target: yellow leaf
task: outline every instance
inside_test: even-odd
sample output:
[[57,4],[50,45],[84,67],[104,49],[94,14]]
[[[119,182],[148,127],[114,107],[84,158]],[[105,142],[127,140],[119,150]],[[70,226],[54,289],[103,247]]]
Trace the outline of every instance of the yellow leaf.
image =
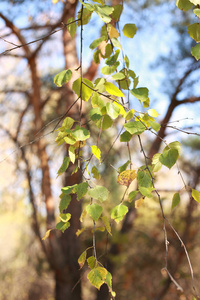
[[141,198],[135,201],[135,207],[136,209],[140,207],[143,203],[145,197],[141,197]]
[[49,237],[50,233],[52,229],[48,229],[50,230],[47,230],[43,238],[41,239],[44,240]]
[[52,3],[55,4],[59,2],[59,0],[52,0]]
[[81,228],[83,229],[78,229],[76,232],[76,236],[78,237],[84,230],[85,232],[85,228]]
[[119,37],[119,33],[116,28],[111,25],[109,32],[109,35],[111,39],[114,38],[118,38]]
[[157,117],[159,115],[155,109],[149,109],[148,112],[149,116],[153,117]]
[[120,185],[124,185],[128,187],[131,183],[137,176],[135,170],[126,170],[122,172],[118,175],[117,181]]
[[80,220],[82,223],[84,219],[87,214],[87,213],[86,209],[84,209],[81,214],[80,219]]

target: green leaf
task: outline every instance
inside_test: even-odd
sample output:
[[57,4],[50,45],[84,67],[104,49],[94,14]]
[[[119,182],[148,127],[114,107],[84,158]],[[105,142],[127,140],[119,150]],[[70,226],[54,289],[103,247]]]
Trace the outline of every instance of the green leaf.
[[181,146],[180,142],[176,141],[170,143],[168,143],[170,144],[163,149],[163,152],[168,151],[170,149],[176,149],[180,155],[181,150]]
[[129,68],[129,57],[128,59],[127,55],[125,55],[124,58],[125,65],[128,70]]
[[61,190],[64,194],[68,195],[72,193],[74,193],[74,188],[76,187],[76,183],[75,185],[63,187]]
[[85,251],[79,256],[78,260],[79,266],[80,264],[80,270],[84,265],[86,260],[87,252]]
[[120,43],[117,38],[113,38],[111,40],[113,45],[115,45],[113,46],[122,50],[122,47]]
[[97,185],[96,186],[88,191],[88,195],[91,197],[100,201],[103,202],[108,199],[109,192],[106,187]]
[[111,21],[111,17],[108,16],[113,12],[114,9],[111,7],[106,5],[104,6],[94,5],[94,9],[95,11],[101,19],[103,22],[108,23]]
[[94,221],[97,221],[100,217],[102,213],[103,209],[101,206],[95,203],[91,203],[93,204],[87,206],[86,208],[87,212],[91,217]]
[[200,24],[198,23],[194,23],[196,24],[192,24],[188,26],[188,32],[191,38],[194,39],[198,44],[200,41]]
[[65,70],[57,74],[54,78],[54,83],[59,87],[63,86],[62,85],[66,83],[71,79],[72,75],[72,71],[69,69],[67,70]]
[[156,153],[153,157],[152,162],[153,167],[153,171],[155,172],[159,171],[162,167],[162,164],[159,159],[161,154],[160,153]]
[[117,62],[118,57],[120,53],[120,50],[116,50],[114,55],[113,55],[106,60],[105,63],[109,66],[111,66]]
[[99,290],[102,284],[104,284],[106,279],[107,271],[105,268],[101,267],[95,267],[97,268],[93,268],[88,274],[87,277],[91,284]]
[[120,136],[120,142],[129,142],[131,139],[133,135],[131,134],[127,131],[123,132]]
[[57,173],[58,175],[59,176],[65,172],[69,165],[69,161],[70,161],[69,157],[67,157],[65,156],[63,160],[63,162]]
[[195,200],[199,203],[200,203],[200,192],[196,191],[198,190],[192,189],[192,196],[194,199]]
[[75,160],[75,148],[72,146],[70,146],[69,149],[69,157],[72,163],[74,164]]
[[117,62],[111,66],[105,66],[102,68],[101,69],[101,73],[104,75],[111,75],[114,71],[115,73],[115,71],[120,64],[121,63]]
[[70,227],[70,223],[68,222],[65,223],[65,222],[60,221],[60,222],[56,224],[56,229],[60,230],[61,231],[64,233],[65,230]]
[[179,154],[177,150],[175,149],[170,149],[166,151],[165,151],[160,155],[159,160],[161,163],[170,169],[176,162],[178,158]]
[[120,112],[120,108],[114,103],[109,102],[107,103],[106,104],[107,114],[113,119],[115,119],[119,116]]
[[175,208],[179,203],[180,201],[180,194],[179,193],[175,193],[173,196],[172,202],[172,206],[171,209]]
[[152,196],[151,192],[156,189],[153,189],[155,188],[149,187],[148,188],[143,186],[139,186],[139,190],[142,195],[148,197],[148,198],[152,198]]
[[94,256],[89,256],[91,257],[88,257],[87,261],[89,266],[91,269],[96,268],[94,267],[98,265],[97,264],[96,260]]
[[148,122],[152,129],[156,131],[157,132],[160,130],[161,126],[160,124],[154,121],[149,120]]
[[78,200],[82,199],[85,194],[87,193],[88,188],[88,184],[87,182],[83,182],[81,183],[76,185],[76,188],[75,186],[74,190],[77,194],[77,200]]
[[107,44],[105,49],[105,53],[104,58],[106,58],[110,57],[111,53],[112,55],[113,48],[112,50],[112,45],[111,44]]
[[91,172],[92,173],[94,178],[98,180],[102,177],[101,176],[98,170],[95,166],[93,166]]
[[128,121],[134,117],[135,111],[136,110],[133,109],[129,110],[129,111],[125,113],[124,117],[126,121]]
[[118,223],[123,219],[126,214],[127,214],[128,210],[127,206],[123,205],[124,204],[120,204],[118,205],[112,209],[111,214],[111,218],[115,220]]
[[176,3],[176,5],[180,10],[187,11],[192,8],[193,4],[188,0],[177,0]]
[[101,37],[95,40],[90,44],[89,48],[93,50],[94,49],[98,46],[99,46],[99,44],[107,39],[107,37],[105,36],[101,36]]
[[111,227],[108,219],[107,216],[102,216],[101,218],[103,222],[108,233],[112,236],[111,229]]
[[67,129],[71,129],[71,128],[73,125],[75,121],[73,121],[75,120],[69,117],[66,117],[63,122],[62,124],[62,128]]
[[118,21],[120,17],[123,10],[123,6],[120,4],[113,6],[114,9],[112,13],[112,18],[116,21]]
[[138,193],[138,191],[134,191],[130,192],[128,197],[129,201],[130,202],[134,200]]
[[143,102],[147,100],[148,98],[148,94],[149,92],[147,88],[135,88],[131,90],[131,94],[137,98],[139,100],[143,101]]
[[[74,38],[74,35],[75,37],[77,27],[76,22],[75,22],[71,24],[68,23],[73,22],[74,20],[74,18],[72,17],[68,19],[68,20],[66,25],[67,25],[67,26],[67,30],[68,30],[72,38]],[[69,24],[68,26],[67,24],[68,24]]]
[[88,3],[82,2],[84,1],[79,0],[80,3],[84,6],[90,11],[93,12],[95,8],[94,7],[95,5]]
[[89,113],[90,119],[95,122],[96,122],[100,120],[101,120],[102,116],[102,113],[100,108],[98,107],[94,107],[96,108],[91,109]]
[[98,128],[102,128],[102,130],[105,130],[111,127],[113,123],[112,119],[107,114],[103,116],[103,123],[102,120],[98,121],[96,124],[96,125]]
[[131,134],[140,135],[141,133],[145,131],[146,127],[139,121],[133,121],[135,122],[130,121],[130,122],[125,123],[124,128]]
[[195,58],[197,61],[200,59],[200,44],[199,44],[195,45],[195,46],[191,48],[191,53]]
[[72,137],[77,141],[83,141],[89,138],[90,136],[90,131],[89,131],[85,128],[81,127],[77,125],[75,129],[72,133]]
[[60,216],[59,216],[62,222],[66,223],[66,222],[70,220],[71,216],[71,214],[69,213],[60,213]]
[[93,59],[96,64],[100,64],[100,61],[101,51],[102,50],[98,49],[93,53]]
[[[82,89],[82,100],[87,101],[89,100],[92,95],[93,91],[93,90],[88,87],[94,88],[93,87],[93,85],[91,81],[85,78],[83,78]],[[73,82],[72,88],[76,94],[80,97],[81,85],[81,78],[79,78]],[[89,86],[86,86],[87,85]]]
[[67,209],[67,208],[69,205],[71,201],[71,196],[67,194],[63,194],[63,195],[60,201],[59,208],[60,212],[61,212],[66,209]]
[[113,95],[119,97],[124,97],[124,94],[118,89],[120,88],[118,88],[113,84],[109,82],[106,82],[104,86],[105,86],[105,90],[111,95]]
[[98,94],[99,93],[94,92],[91,98],[91,103],[93,108],[98,107],[101,109],[105,106],[104,102],[100,97]]
[[82,11],[82,25],[85,25],[89,23],[93,9],[93,8],[88,6],[89,9],[88,9],[84,7],[83,10],[83,12],[81,9],[80,9],[78,13],[78,17],[79,21],[78,22],[78,26],[81,26],[81,11]]
[[199,17],[200,19],[200,8],[195,8],[193,11],[195,15]]
[[152,187],[152,180],[150,176],[147,172],[143,171],[139,171],[137,174],[137,178],[139,187],[145,187],[147,188]]
[[93,155],[99,160],[100,163],[101,161],[101,151],[96,145],[92,145],[91,147]]
[[135,24],[125,24],[123,28],[123,33],[126,37],[131,38],[133,38],[137,31],[137,28]]
[[118,168],[118,172],[121,173],[126,170],[131,161],[129,159],[127,162],[122,165],[122,166]]
[[121,80],[125,78],[125,75],[121,72],[119,72],[113,75],[112,76],[113,79],[116,80]]

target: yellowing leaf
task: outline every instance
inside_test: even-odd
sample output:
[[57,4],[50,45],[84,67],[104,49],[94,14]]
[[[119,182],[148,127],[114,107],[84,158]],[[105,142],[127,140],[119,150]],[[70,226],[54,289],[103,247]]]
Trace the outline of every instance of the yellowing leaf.
[[114,38],[118,38],[119,37],[119,33],[116,28],[111,25],[109,31],[109,36],[111,39]]
[[104,86],[105,86],[105,90],[111,95],[113,95],[119,97],[124,97],[124,94],[118,89],[120,88],[118,88],[113,84],[109,82],[106,82]]
[[199,203],[200,203],[200,192],[196,191],[198,190],[192,189],[192,196],[194,199],[195,200]]
[[135,201],[135,207],[137,210],[140,206],[141,208],[141,204],[142,205],[144,201],[144,197],[141,197],[141,198]]
[[102,220],[108,233],[112,236],[111,229],[111,227],[108,219],[107,216],[104,216],[100,218],[102,219]]
[[128,187],[131,183],[137,176],[135,170],[126,170],[124,171],[118,175],[117,181],[120,185],[124,185]]
[[107,270],[105,268],[99,267],[95,267],[97,268],[93,268],[88,274],[87,277],[91,284],[98,289],[100,289],[101,285],[105,282],[107,273]]
[[78,260],[79,266],[80,264],[80,269],[84,266],[86,259],[87,252],[85,251],[79,256]]
[[100,150],[96,145],[92,145],[91,147],[93,155],[99,160],[100,163],[101,160],[101,151]]
[[159,115],[155,109],[150,109],[149,108],[148,113],[150,116],[155,118],[156,117]]
[[84,209],[81,214],[80,218],[80,222],[83,222],[84,219],[87,214],[87,213],[86,209]]
[[52,229],[48,229],[50,230],[47,230],[43,238],[41,239],[44,240],[49,237],[50,233]]
[[76,236],[78,237],[81,233],[85,231],[85,228],[81,228],[83,229],[78,229],[76,232]]
[[133,38],[137,31],[137,28],[135,24],[125,24],[123,28],[123,33],[126,37],[131,38]]

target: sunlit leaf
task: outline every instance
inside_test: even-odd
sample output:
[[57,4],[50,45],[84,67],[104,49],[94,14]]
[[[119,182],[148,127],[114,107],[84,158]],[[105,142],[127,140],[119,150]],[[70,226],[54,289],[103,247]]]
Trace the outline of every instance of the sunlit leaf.
[[112,209],[111,214],[111,218],[115,220],[118,223],[122,220],[127,213],[128,211],[128,207],[122,204],[120,204],[118,205]]
[[198,190],[192,189],[192,196],[194,199],[195,200],[199,203],[200,203],[200,192],[196,191]]
[[91,88],[93,88],[93,85],[91,81],[85,78],[83,78],[83,82],[85,83],[82,83],[82,92],[81,89],[81,78],[79,78],[73,82],[72,88],[77,95],[80,96],[80,91],[81,93],[82,100],[87,101],[89,100],[92,95],[93,91]]
[[157,111],[154,109],[150,109],[149,108],[148,113],[150,116],[155,118],[156,117],[159,115]]
[[152,198],[152,196],[151,192],[154,190],[156,190],[152,187],[139,186],[139,190],[142,195],[149,198]]
[[[82,19],[82,26],[83,25],[89,24],[88,23],[90,20],[93,9],[90,5],[90,7],[88,6],[89,9],[88,10],[85,6],[82,11],[82,9],[79,10],[78,15],[78,26],[81,26],[81,20],[79,19]],[[81,17],[82,14],[82,18]]]
[[110,26],[110,27],[108,31],[109,32],[109,36],[111,39],[114,38],[118,38],[119,37],[119,33],[116,28],[111,25]]
[[121,80],[125,78],[125,75],[121,72],[119,72],[113,75],[112,76],[113,79],[116,80]]
[[150,127],[151,125],[151,128],[157,132],[160,130],[161,126],[160,124],[154,121],[149,120],[149,122],[148,120]]
[[89,266],[91,269],[95,268],[96,265],[97,267],[97,263],[94,256],[89,256],[91,257],[88,257],[87,261]]
[[103,36],[95,40],[90,44],[89,48],[93,50],[94,49],[103,41],[106,40],[107,37],[105,36]]
[[77,184],[75,188],[74,187],[74,192],[78,193],[77,194],[77,200],[78,200],[82,199],[85,194],[87,193],[88,187],[89,186],[87,182],[83,182],[78,184]]
[[69,149],[69,157],[72,163],[76,162],[75,161],[75,148],[72,146],[70,146]]
[[133,38],[137,31],[137,28],[135,24],[128,24],[128,23],[124,25],[123,29],[123,33],[125,36],[129,38]]
[[87,206],[86,208],[87,212],[94,221],[97,221],[100,217],[102,213],[103,209],[101,206],[95,203],[91,203],[93,204]]
[[110,75],[114,72],[115,72],[117,68],[120,64],[121,63],[117,62],[112,65],[110,66],[107,65],[101,68],[101,73],[104,75]]
[[195,5],[200,5],[200,0],[191,0],[189,1]]
[[119,39],[113,38],[111,40],[114,46],[114,47],[118,48],[122,50],[122,47],[119,41],[117,40]]
[[100,201],[103,202],[108,199],[109,192],[106,187],[97,185],[96,186],[88,191],[88,195],[91,197]]
[[155,172],[159,171],[162,167],[162,164],[159,159],[161,154],[160,153],[156,153],[153,157],[152,162],[153,167],[153,171]]
[[107,273],[107,270],[105,268],[101,267],[97,266],[99,267],[94,268],[88,273],[87,277],[91,284],[98,289],[100,289],[101,285],[105,282]]
[[59,87],[60,87],[64,84],[65,84],[71,79],[72,75],[72,71],[69,69],[67,70],[65,70],[57,74],[54,78],[54,83]]
[[77,125],[75,129],[72,133],[72,137],[75,138],[76,141],[83,141],[89,138],[90,136],[90,131],[85,128],[81,127]]
[[129,111],[125,113],[124,117],[126,121],[128,121],[132,119],[134,117],[135,111],[136,110],[133,109],[129,110]]
[[119,115],[120,113],[120,109],[115,103],[109,102],[107,103],[106,104],[107,113],[112,119],[116,119]]
[[175,208],[179,203],[180,201],[180,194],[179,193],[175,193],[173,196],[171,209]]
[[70,220],[71,216],[71,214],[69,213],[60,213],[60,216],[59,216],[62,222],[66,223],[66,222]]
[[195,8],[193,11],[195,15],[199,17],[200,19],[200,8]]
[[101,151],[96,145],[92,145],[91,147],[93,155],[99,160],[100,163],[101,160]]
[[188,0],[177,0],[176,3],[177,7],[181,10],[186,11],[192,8],[193,4]]

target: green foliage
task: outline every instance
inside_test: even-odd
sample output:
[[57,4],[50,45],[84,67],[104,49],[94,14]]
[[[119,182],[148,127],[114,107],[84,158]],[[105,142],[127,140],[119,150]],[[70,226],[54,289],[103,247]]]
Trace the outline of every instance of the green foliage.
[[128,207],[122,204],[120,204],[118,205],[112,209],[111,214],[111,219],[115,220],[118,223],[123,220],[124,216],[126,215],[128,211]]
[[125,24],[123,28],[123,34],[127,37],[129,38],[133,38],[135,35],[137,31],[137,28],[135,24]]
[[54,79],[54,83],[59,87],[61,87],[61,86],[69,81],[70,81],[70,80],[72,76],[72,72],[69,68],[68,70],[64,71],[61,72],[56,75]]
[[89,190],[88,194],[89,196],[102,202],[103,202],[108,199],[109,192],[106,187],[97,185],[95,187]]
[[173,196],[172,203],[172,208],[171,206],[172,209],[176,207],[180,202],[180,194],[179,193],[175,193]]

